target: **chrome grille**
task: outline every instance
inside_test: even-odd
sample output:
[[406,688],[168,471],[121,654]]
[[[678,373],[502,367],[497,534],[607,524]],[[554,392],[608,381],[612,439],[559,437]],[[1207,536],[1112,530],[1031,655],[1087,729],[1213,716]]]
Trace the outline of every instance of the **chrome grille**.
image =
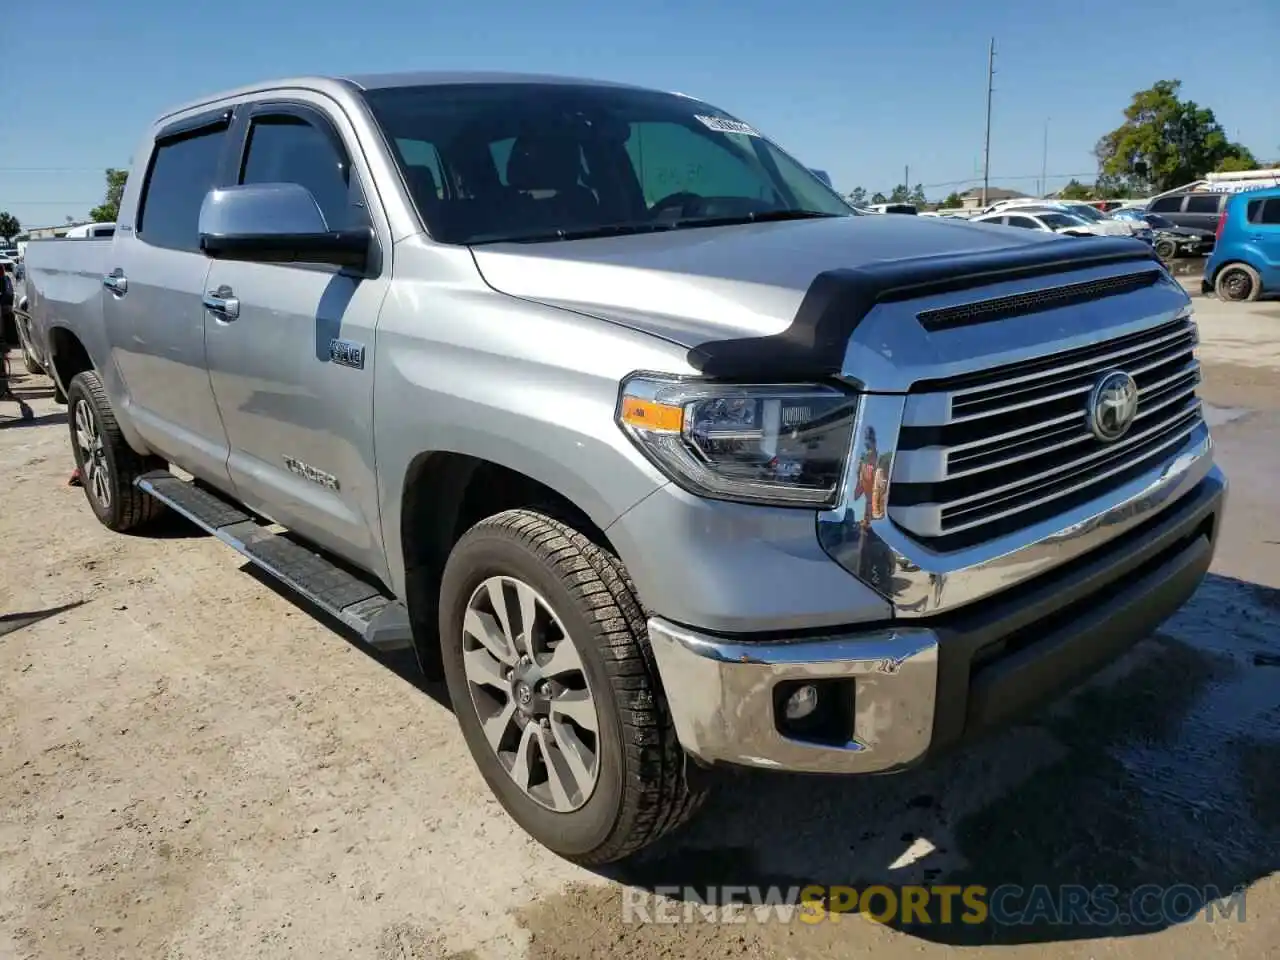
[[[1097,496],[1158,464],[1204,423],[1196,390],[1201,378],[1194,351],[1198,339],[1194,322],[1186,317],[1136,334],[1043,358],[962,377],[917,384],[907,399],[889,497],[889,515],[904,529],[945,549],[1014,530]],[[1098,439],[1090,428],[1088,405],[1092,390],[1103,375],[1118,369],[1131,375],[1139,389],[1136,417],[1126,434],[1112,443]]]

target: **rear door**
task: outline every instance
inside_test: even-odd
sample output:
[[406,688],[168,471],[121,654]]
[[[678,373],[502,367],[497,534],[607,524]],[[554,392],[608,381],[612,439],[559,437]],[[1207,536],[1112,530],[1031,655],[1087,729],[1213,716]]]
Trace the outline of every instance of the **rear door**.
[[201,297],[210,263],[198,248],[198,215],[206,193],[214,185],[229,139],[231,116],[226,111],[184,119],[159,131],[139,186],[130,179],[104,279],[104,318],[113,359],[125,383],[130,414],[147,443],[176,465],[225,488],[229,486],[226,438],[205,365],[204,314]]
[[1194,193],[1187,195],[1179,225],[1213,231],[1216,227],[1223,204],[1227,198],[1227,194],[1213,193]]
[[373,191],[365,188],[372,181],[351,125],[336,107],[322,95],[297,93],[286,101],[258,102],[241,111],[233,134],[237,147],[231,183],[298,183],[311,190],[331,230],[373,224],[381,252],[381,264],[370,276],[321,265],[214,261],[204,285],[210,296],[238,301],[238,315],[206,310],[204,317],[210,379],[230,444],[229,471],[241,499],[252,508],[376,574],[384,570],[374,466],[372,404],[374,327],[390,278],[390,233]]
[[1258,250],[1262,261],[1262,285],[1264,290],[1270,292],[1280,289],[1280,195],[1248,201],[1246,208],[1246,221],[1244,228],[1252,245]]

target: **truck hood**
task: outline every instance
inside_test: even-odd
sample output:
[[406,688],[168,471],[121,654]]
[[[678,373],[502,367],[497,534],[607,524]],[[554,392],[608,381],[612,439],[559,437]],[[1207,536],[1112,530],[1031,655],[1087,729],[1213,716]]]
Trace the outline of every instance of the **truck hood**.
[[833,269],[854,268],[876,262],[980,252],[1049,243],[1078,242],[1049,233],[945,219],[881,215],[687,229],[610,238],[538,243],[491,244],[472,247],[483,280],[498,292],[598,317],[661,337],[687,347],[725,338],[764,336],[780,332],[790,324],[815,276]]

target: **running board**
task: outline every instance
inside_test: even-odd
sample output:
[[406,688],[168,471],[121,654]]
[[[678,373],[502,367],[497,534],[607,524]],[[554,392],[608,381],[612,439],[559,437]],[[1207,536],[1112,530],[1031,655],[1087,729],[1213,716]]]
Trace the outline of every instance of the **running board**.
[[165,471],[154,471],[137,478],[136,486],[244,555],[249,561],[360,634],[366,643],[383,652],[411,647],[411,625],[404,604],[384,595],[381,590],[330,561],[287,538],[274,533],[238,507],[218,495]]

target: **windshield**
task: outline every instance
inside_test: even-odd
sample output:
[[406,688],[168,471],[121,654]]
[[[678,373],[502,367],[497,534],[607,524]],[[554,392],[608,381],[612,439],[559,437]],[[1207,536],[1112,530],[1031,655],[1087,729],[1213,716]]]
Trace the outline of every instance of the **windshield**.
[[1082,218],[1070,215],[1058,213],[1043,213],[1038,215],[1042,222],[1053,229],[1058,229],[1074,227],[1088,226],[1088,223]]
[[745,124],[707,104],[682,96],[621,87],[544,83],[485,83],[376,89],[363,94],[394,153],[412,197],[432,237],[444,242],[465,244],[509,240],[548,240],[793,217],[859,215],[808,169]]
[[1105,220],[1109,218],[1091,206],[1085,205],[1072,205],[1069,209],[1070,215],[1089,221],[1098,222]]

